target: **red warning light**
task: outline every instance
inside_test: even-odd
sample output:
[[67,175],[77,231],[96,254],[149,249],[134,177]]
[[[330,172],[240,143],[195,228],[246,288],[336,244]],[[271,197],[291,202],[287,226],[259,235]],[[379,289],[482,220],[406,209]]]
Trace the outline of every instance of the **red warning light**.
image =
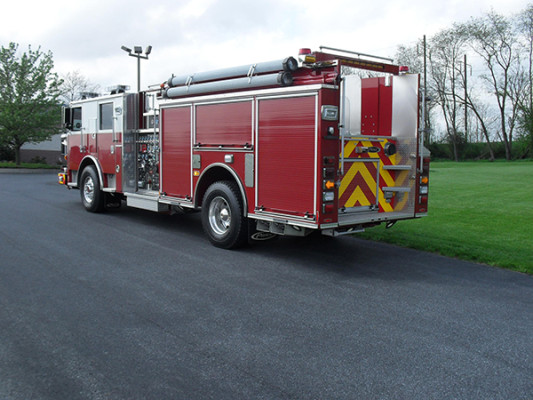
[[408,73],[409,71],[409,67],[407,66],[400,66],[399,68],[399,72],[402,73]]

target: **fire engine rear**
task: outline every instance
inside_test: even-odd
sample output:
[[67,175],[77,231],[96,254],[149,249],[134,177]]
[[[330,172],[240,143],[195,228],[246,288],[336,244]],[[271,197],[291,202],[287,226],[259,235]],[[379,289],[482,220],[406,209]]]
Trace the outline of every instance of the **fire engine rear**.
[[[110,95],[73,102],[65,111],[67,167],[59,176],[60,183],[80,190],[82,203],[89,212],[100,212],[112,204],[119,205],[125,200],[127,206],[165,213],[199,209],[204,230],[211,243],[221,248],[235,248],[250,238],[274,234],[304,236],[314,231],[331,236],[354,233],[381,223],[391,226],[398,220],[417,218],[427,214],[429,169],[429,152],[424,148],[419,128],[420,106],[419,76],[377,57],[321,47],[320,52],[302,48],[298,57],[182,76],[173,76],[156,88],[141,93],[128,93],[120,86]],[[372,77],[362,78],[356,71],[371,71]]]

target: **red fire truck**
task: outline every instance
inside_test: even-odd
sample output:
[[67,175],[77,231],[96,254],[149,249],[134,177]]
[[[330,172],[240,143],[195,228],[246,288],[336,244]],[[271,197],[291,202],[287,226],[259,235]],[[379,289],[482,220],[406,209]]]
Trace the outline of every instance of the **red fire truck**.
[[[319,52],[301,48],[299,57],[174,77],[155,88],[141,93],[127,93],[120,87],[109,95],[73,102],[65,111],[67,167],[59,175],[59,183],[80,190],[82,204],[88,211],[99,212],[114,203],[164,213],[199,209],[204,230],[211,243],[221,248],[234,248],[244,243],[253,235],[289,235],[304,236],[315,231],[331,236],[350,234],[381,223],[391,226],[398,220],[417,218],[427,214],[428,195],[429,153],[424,147],[419,127],[421,102],[419,76],[378,57],[321,47]],[[356,70],[372,71],[373,77],[363,78]]]

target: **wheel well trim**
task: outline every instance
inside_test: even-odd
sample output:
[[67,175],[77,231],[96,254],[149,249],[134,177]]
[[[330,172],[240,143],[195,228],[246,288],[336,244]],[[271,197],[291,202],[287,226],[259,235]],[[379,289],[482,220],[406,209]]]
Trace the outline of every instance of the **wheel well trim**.
[[207,172],[217,167],[221,167],[231,174],[239,189],[243,203],[243,214],[246,218],[248,214],[248,207],[246,193],[242,184],[241,180],[236,172],[231,168],[225,164],[221,163],[213,163],[203,170],[199,177],[198,181],[194,189],[194,201],[196,208],[199,204],[200,200],[198,197],[197,192],[202,182],[202,179],[205,178]]
[[87,166],[91,164],[95,166],[99,181],[100,185],[100,188],[104,188],[103,172],[100,165],[98,161],[94,156],[89,155],[84,157],[80,163],[79,173],[77,175],[77,186],[79,187],[80,185],[81,175],[83,171]]

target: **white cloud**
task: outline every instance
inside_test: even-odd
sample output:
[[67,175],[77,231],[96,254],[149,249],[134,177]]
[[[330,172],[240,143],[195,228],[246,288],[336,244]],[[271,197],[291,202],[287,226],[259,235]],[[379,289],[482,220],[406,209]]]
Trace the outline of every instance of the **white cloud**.
[[351,0],[330,0],[318,3],[305,0],[266,0],[259,2],[244,0],[164,0],[150,2],[138,0],[85,0],[74,2],[63,0],[52,0],[45,2],[10,2],[3,6],[3,21],[0,27],[0,44],[5,45],[10,41],[19,42],[22,48],[30,44],[53,52],[57,72],[65,73],[76,70],[102,87],[124,83],[136,88],[136,61],[120,50],[121,45],[153,45],[150,61],[141,61],[142,82],[143,86],[164,81],[173,73],[180,74],[274,59],[295,55],[300,47],[317,48],[320,44],[387,56],[393,56],[397,45],[415,42],[425,34],[429,36],[455,22],[467,20],[491,9],[509,15],[526,7],[528,0],[485,0],[434,2],[423,0],[412,0],[408,2],[393,0],[358,2]]

